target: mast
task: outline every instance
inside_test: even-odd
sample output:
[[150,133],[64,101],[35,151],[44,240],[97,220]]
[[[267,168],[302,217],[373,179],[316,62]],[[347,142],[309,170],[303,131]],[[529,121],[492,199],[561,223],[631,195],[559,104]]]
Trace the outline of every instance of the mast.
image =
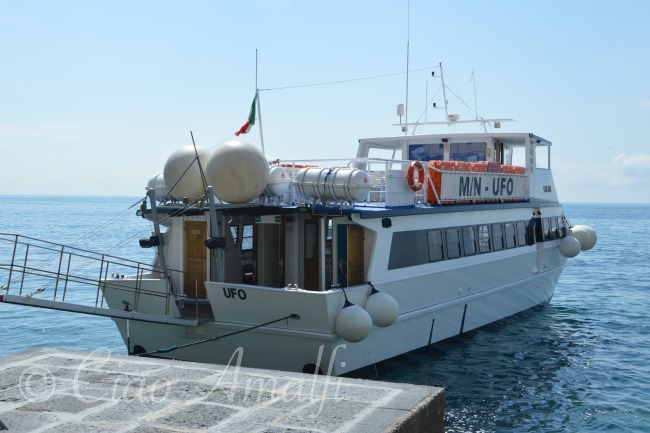
[[[402,132],[406,132],[409,126],[414,126],[414,133],[418,126],[433,125],[441,125],[445,124],[449,126],[464,123],[481,123],[486,133],[487,133],[487,124],[494,122],[495,124],[495,128],[499,128],[501,122],[511,122],[515,119],[507,118],[485,119],[480,117],[477,112],[474,120],[458,120],[458,115],[452,114],[451,116],[448,111],[448,103],[446,93],[446,88],[444,80],[444,72],[442,62],[439,61],[440,75],[442,86],[446,120],[440,122],[436,121],[431,122],[427,120],[428,101],[425,110],[425,121],[423,122],[416,121],[415,123],[401,122],[401,112],[400,108],[403,109],[403,104],[398,105],[398,115],[400,115],[400,124],[393,124],[393,126],[399,126],[402,128]],[[426,82],[426,98],[428,100],[428,82]],[[474,70],[472,73],[472,80],[475,86]],[[477,111],[476,98],[476,92],[474,89],[475,95],[475,109]],[[438,108],[434,102],[433,107]],[[435,76],[434,71],[431,76]],[[465,104],[470,109],[469,105]]]
[[449,121],[448,104],[447,102],[446,91],[444,80],[444,75],[443,71],[442,62],[439,63],[440,69],[441,78],[442,86],[444,103],[445,111],[447,122]]
[[410,0],[409,0],[407,4],[407,40],[406,73],[406,97],[405,106],[406,104],[405,113],[405,124],[404,131],[405,135],[408,135],[408,98],[409,94],[408,90],[409,86],[409,61],[410,39]]

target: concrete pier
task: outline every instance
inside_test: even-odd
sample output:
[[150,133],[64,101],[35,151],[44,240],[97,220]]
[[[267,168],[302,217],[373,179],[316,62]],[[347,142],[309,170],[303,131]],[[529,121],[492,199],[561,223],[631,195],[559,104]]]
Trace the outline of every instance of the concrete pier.
[[234,365],[213,365],[111,354],[106,351],[82,352],[53,349],[35,349],[0,358],[0,421],[9,428],[9,433],[30,432],[54,433],[93,432],[99,433],[246,432],[270,433],[341,432],[368,433],[390,432],[394,433],[443,432],[444,390],[433,387],[245,368]]

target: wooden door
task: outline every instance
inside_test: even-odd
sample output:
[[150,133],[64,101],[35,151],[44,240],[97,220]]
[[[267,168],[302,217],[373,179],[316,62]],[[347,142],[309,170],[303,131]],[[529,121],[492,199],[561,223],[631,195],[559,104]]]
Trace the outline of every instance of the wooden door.
[[362,284],[365,282],[364,265],[364,228],[357,225],[348,225],[348,232],[347,261],[348,268],[347,271],[347,283],[348,287]]
[[186,221],[184,228],[184,291],[186,295],[192,298],[196,297],[200,299],[206,299],[206,294],[205,285],[207,256],[206,249],[204,242],[207,237],[207,223],[204,221]]

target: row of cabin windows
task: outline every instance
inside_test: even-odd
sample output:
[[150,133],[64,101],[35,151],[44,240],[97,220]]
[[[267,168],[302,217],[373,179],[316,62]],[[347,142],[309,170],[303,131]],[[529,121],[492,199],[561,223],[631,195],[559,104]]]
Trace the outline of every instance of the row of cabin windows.
[[419,144],[410,144],[408,149],[409,159],[423,161],[440,160],[444,160],[444,148],[446,144],[449,150],[449,160],[456,161],[465,161],[469,162],[486,161],[487,142],[450,143],[441,143]]
[[[519,247],[533,244],[535,240],[533,220],[445,228],[397,232],[393,233],[388,268],[390,270],[470,256]],[[558,239],[566,234],[567,223],[564,217],[543,218],[543,231],[545,240]]]
[[547,217],[542,219],[542,229],[543,237],[545,241],[557,239],[560,239],[568,234],[569,226],[568,222],[564,216],[560,216],[556,217]]

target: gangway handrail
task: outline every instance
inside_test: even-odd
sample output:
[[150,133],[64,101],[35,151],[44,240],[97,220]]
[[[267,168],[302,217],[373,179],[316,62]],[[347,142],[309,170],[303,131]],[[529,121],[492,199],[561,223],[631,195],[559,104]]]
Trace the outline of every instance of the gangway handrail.
[[[196,288],[193,296],[175,293],[171,286],[172,276],[176,273],[189,275],[194,281],[195,288],[198,287],[198,278],[195,274],[168,268],[161,272],[161,267],[115,256],[16,234],[0,233],[0,301],[23,305],[111,317],[162,323],[171,323],[178,318],[186,326],[195,326],[199,323],[198,294]],[[124,311],[104,304],[106,290],[110,289],[130,293],[127,298],[132,304],[125,307]],[[164,313],[154,314],[140,312],[140,300],[142,296],[164,298]],[[193,319],[176,317],[177,312],[171,313],[169,307],[175,303],[196,300],[195,316]],[[70,287],[83,288],[95,287],[94,302],[88,298],[88,291],[78,290],[79,299],[70,301],[66,300]],[[144,281],[152,281],[145,275],[150,275],[155,281],[165,280],[164,286],[160,286],[161,291],[145,285]],[[2,245],[13,244],[10,248],[3,249],[12,256],[8,262],[2,255],[3,251]],[[39,294],[53,287],[53,293],[46,297]],[[131,275],[124,279],[124,269],[133,271]],[[25,292],[31,283],[35,283],[31,293]],[[7,281],[3,281],[3,271],[8,271]],[[118,270],[109,277],[110,269]],[[76,267],[72,267],[73,261],[79,261]],[[93,264],[95,269],[88,270]]]
[[[15,237],[18,244],[28,245],[32,245],[25,242],[19,242],[20,238],[27,240],[30,240],[47,245],[51,245],[52,248],[41,246],[38,247],[44,249],[58,253],[58,249],[52,247],[62,247],[69,250],[74,250],[94,256],[102,255],[120,262],[121,263],[128,263],[139,264],[153,268],[159,268],[159,267],[129,259],[112,255],[93,251],[69,245],[66,245],[40,239],[28,236],[11,233],[6,233],[0,232],[0,240],[9,240],[7,239],[2,239],[3,236]],[[78,256],[83,257],[92,258],[81,254],[77,254]]]

